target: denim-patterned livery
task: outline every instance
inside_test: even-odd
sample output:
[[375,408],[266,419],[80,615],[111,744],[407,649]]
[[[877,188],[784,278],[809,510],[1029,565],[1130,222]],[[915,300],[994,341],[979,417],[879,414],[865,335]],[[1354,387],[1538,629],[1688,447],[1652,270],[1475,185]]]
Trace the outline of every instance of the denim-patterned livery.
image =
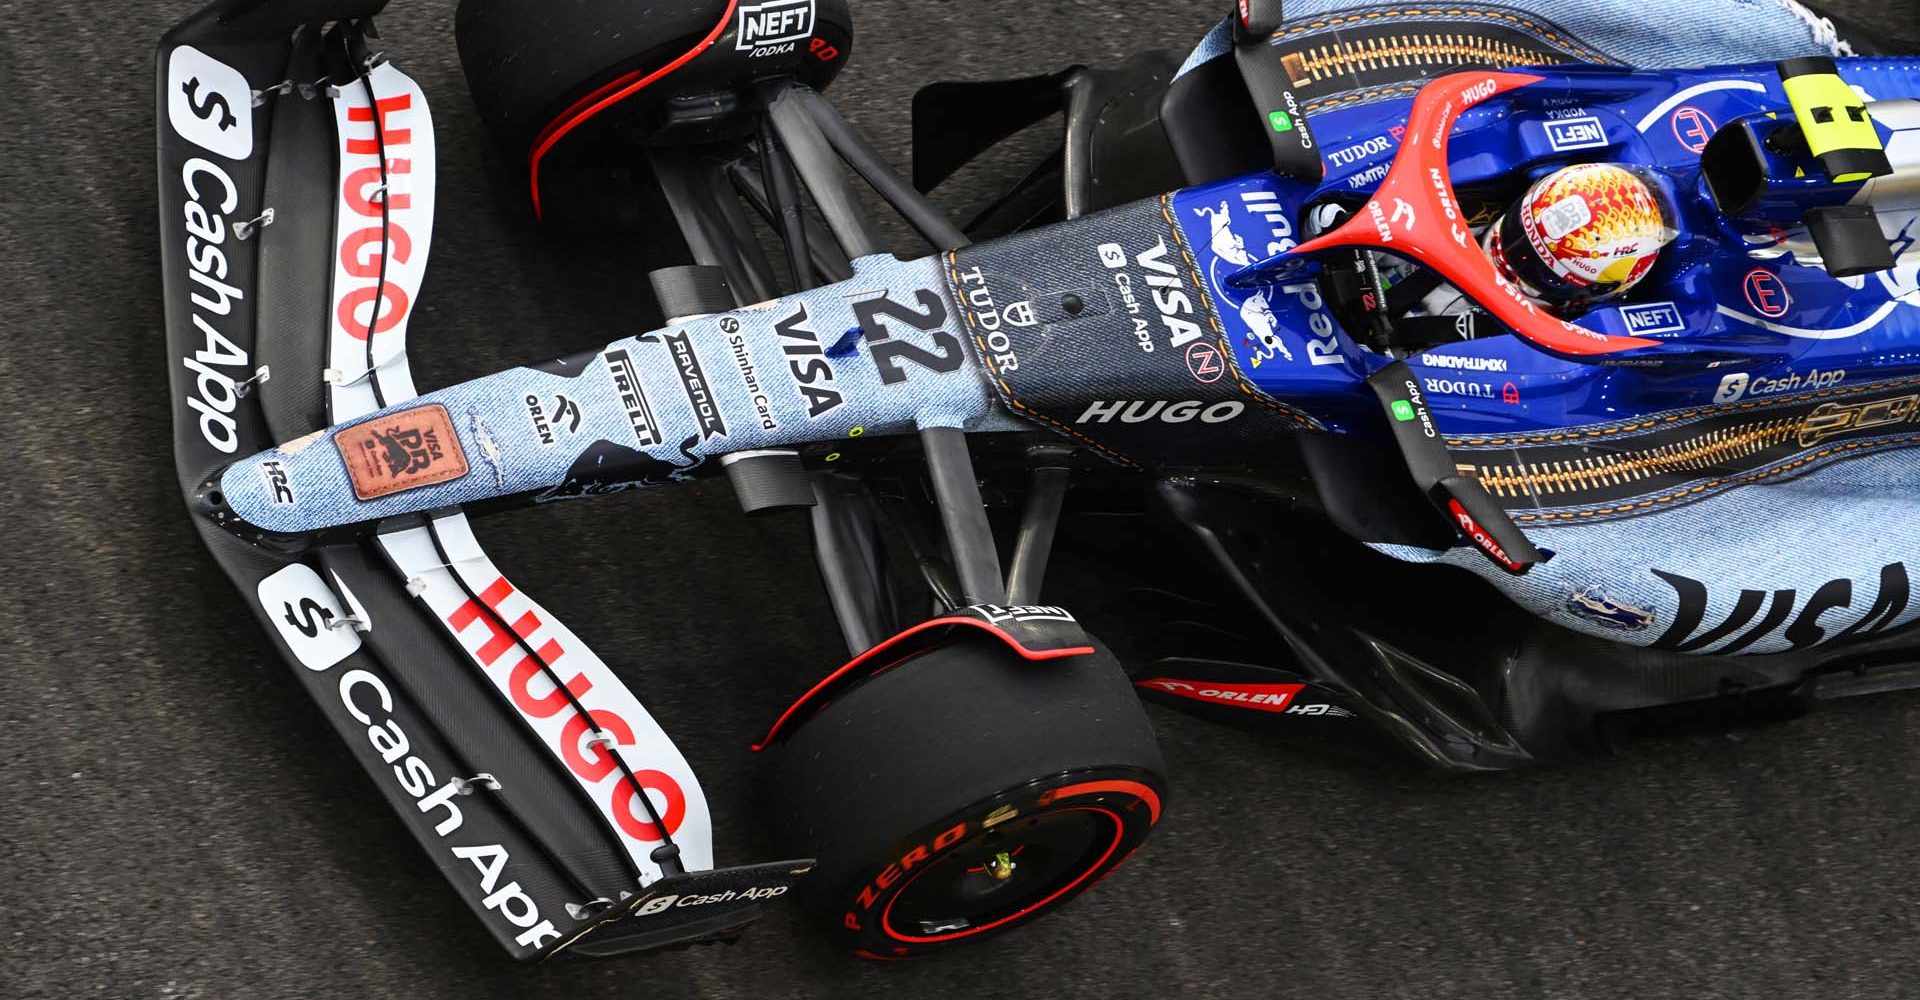
[[[1363,380],[1392,360],[1354,343],[1306,277],[1277,278],[1273,263],[1301,242],[1301,206],[1332,192],[1363,202],[1384,182],[1410,134],[1408,88],[1346,87],[1302,61],[1327,174],[1316,187],[1261,173],[1192,189],[936,258],[863,258],[849,281],[615,342],[599,351],[460,384],[230,466],[216,483],[225,507],[251,527],[289,535],[510,495],[561,498],[674,480],[721,454],[941,426],[982,433],[1048,427],[1121,464],[1158,468],[1252,459],[1293,432],[1381,436],[1386,417]],[[1408,356],[1457,468],[1480,483],[1549,558],[1523,578],[1497,572],[1468,547],[1439,552],[1382,544],[1399,558],[1456,562],[1491,579],[1517,601],[1567,627],[1628,642],[1699,651],[1773,652],[1910,619],[1904,563],[1920,539],[1911,512],[1920,408],[1920,261],[1844,281],[1737,233],[1714,213],[1699,183],[1699,149],[1720,124],[1788,105],[1773,64],[1678,71],[1529,70],[1501,75],[1503,92],[1450,109],[1446,163],[1456,190],[1580,161],[1628,161],[1652,167],[1680,209],[1681,236],[1633,295],[1577,317],[1578,334],[1645,344],[1626,366],[1547,353],[1512,335],[1481,336]],[[1894,152],[1920,140],[1920,66],[1901,60],[1840,60],[1842,77],[1870,102],[1877,131]],[[1563,57],[1701,61],[1710,40],[1630,33],[1620,50],[1591,49],[1545,23],[1543,3],[1484,9]],[[1737,4],[1749,35],[1728,56],[1807,52],[1807,29],[1790,5]],[[1383,7],[1353,29],[1377,30],[1403,11]],[[1464,74],[1431,86],[1475,89],[1477,78]]]

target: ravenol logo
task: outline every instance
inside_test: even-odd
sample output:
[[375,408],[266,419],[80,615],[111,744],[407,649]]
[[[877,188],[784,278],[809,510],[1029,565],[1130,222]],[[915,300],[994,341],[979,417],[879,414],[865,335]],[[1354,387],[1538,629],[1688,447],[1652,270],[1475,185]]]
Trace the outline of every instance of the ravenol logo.
[[1564,151],[1605,146],[1607,141],[1604,127],[1598,118],[1593,116],[1585,116],[1577,118],[1544,122],[1549,143],[1555,151]]
[[1637,335],[1646,334],[1685,331],[1685,324],[1675,302],[1665,301],[1621,307],[1619,311],[1629,333]]

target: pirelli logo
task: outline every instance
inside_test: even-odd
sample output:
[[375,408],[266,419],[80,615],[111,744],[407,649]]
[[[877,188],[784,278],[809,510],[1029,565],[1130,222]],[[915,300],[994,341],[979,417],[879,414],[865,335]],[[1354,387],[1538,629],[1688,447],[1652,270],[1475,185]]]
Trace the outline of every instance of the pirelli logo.
[[663,439],[661,431],[630,355],[624,350],[608,351],[605,356],[613,383],[639,444],[644,447],[660,445]]

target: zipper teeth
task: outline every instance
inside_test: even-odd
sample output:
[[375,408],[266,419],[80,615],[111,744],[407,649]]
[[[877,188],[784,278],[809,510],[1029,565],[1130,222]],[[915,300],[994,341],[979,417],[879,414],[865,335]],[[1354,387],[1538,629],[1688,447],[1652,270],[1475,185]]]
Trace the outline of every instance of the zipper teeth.
[[1561,63],[1565,59],[1551,52],[1529,49],[1512,43],[1461,34],[1404,34],[1339,42],[1284,54],[1282,63],[1295,87],[1304,87],[1353,72],[1370,71],[1411,66],[1472,64],[1503,68],[1522,65],[1544,65]]
[[1483,466],[1478,469],[1480,483],[1496,497],[1532,497],[1557,496],[1613,488],[1673,472],[1697,471],[1744,459],[1788,440],[1801,422],[1797,416],[1709,431],[1686,439],[1646,449],[1577,458],[1571,460],[1501,466]]

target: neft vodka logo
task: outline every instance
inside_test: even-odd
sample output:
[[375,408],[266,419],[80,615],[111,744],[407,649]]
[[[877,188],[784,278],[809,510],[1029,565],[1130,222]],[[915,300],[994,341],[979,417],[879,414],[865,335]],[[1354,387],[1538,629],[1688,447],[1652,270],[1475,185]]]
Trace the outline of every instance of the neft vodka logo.
[[789,53],[794,50],[796,43],[812,35],[815,13],[815,0],[769,0],[758,4],[744,4],[738,9],[736,49],[749,52],[752,57]]
[[1669,332],[1684,332],[1685,324],[1675,302],[1667,301],[1620,307],[1619,312],[1629,332],[1636,335]]
[[1555,151],[1564,151],[1605,146],[1607,142],[1604,127],[1598,118],[1591,115],[1563,120],[1549,121],[1543,123],[1550,144]]
[[613,350],[605,354],[610,375],[638,442],[643,448],[662,444],[662,434],[630,355],[625,350]]
[[1008,621],[1023,622],[1044,622],[1048,621],[1075,622],[1076,620],[1066,609],[1056,606],[1004,606],[987,604],[973,606],[973,609],[979,611],[988,621],[996,624]]
[[212,153],[234,161],[248,160],[253,149],[252,90],[242,73],[188,45],[173,49],[169,57],[167,96],[168,118],[174,130],[183,138]]

